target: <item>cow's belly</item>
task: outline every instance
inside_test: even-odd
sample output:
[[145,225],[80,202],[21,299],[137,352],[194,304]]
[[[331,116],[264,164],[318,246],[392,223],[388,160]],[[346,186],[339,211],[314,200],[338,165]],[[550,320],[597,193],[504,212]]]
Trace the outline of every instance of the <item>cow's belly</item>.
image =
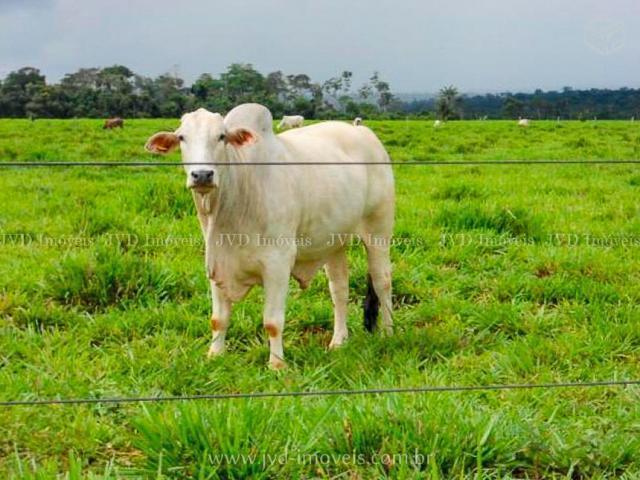
[[236,275],[225,273],[216,276],[212,279],[216,286],[222,290],[227,298],[233,302],[239,301],[243,299],[254,285],[261,283],[261,279],[257,276],[253,277],[242,275]]
[[290,275],[297,281],[302,289],[306,289],[317,272],[325,263],[325,258],[307,261],[297,258]]
[[257,268],[252,262],[244,264],[238,260],[237,256],[225,251],[226,254],[218,255],[211,266],[207,266],[209,277],[224,293],[227,298],[234,302],[241,300],[247,295],[252,286],[262,283],[261,277]]
[[343,214],[330,219],[326,222],[321,219],[315,223],[311,223],[306,225],[302,225],[298,235],[301,240],[298,245],[297,258],[302,261],[308,261],[325,257],[337,250],[342,249],[352,244],[357,241],[357,234],[361,231],[362,217],[359,207],[353,214],[346,216]]
[[366,191],[364,185],[358,185],[359,181],[355,181],[351,184],[346,183],[339,188],[332,189],[329,193],[315,198],[307,204],[298,228],[297,236],[302,240],[298,246],[298,258],[302,261],[308,261],[328,256],[332,252],[345,247],[350,244],[360,231],[366,206]]

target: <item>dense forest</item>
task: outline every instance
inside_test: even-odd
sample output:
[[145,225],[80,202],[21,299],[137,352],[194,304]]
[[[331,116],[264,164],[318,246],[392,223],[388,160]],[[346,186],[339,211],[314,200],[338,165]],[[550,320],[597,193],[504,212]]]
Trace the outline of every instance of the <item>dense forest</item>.
[[0,81],[0,117],[61,118],[86,117],[175,117],[201,106],[214,111],[225,112],[237,104],[250,101],[262,103],[271,109],[275,117],[285,114],[300,114],[308,118],[351,118],[357,116],[368,118],[397,118],[410,116],[445,119],[510,118],[527,117],[535,119],[589,119],[593,118],[606,119],[640,117],[640,89],[623,88],[616,90],[575,90],[567,86],[561,91],[475,95],[461,95],[454,86],[444,87],[436,97],[421,100],[401,101],[392,91],[389,83],[374,73],[365,84],[356,87],[352,83],[352,72],[345,71],[340,75],[321,82],[314,81],[307,74],[288,74],[278,71],[264,75],[248,64],[232,64],[219,77],[204,73],[190,86],[176,74],[166,74],[151,78],[137,74],[125,66],[117,65],[104,68],[84,68],[66,75],[57,83],[48,83],[45,77],[37,68],[25,67],[10,73]]
[[640,118],[640,89],[622,88],[615,90],[601,89],[578,90],[566,86],[560,91],[547,91],[537,90],[533,93],[509,93],[474,95],[475,96],[459,95],[453,87],[444,87],[437,98],[403,103],[403,111],[409,114],[424,114],[433,111],[437,116],[448,118],[483,119],[513,119],[521,117],[535,119],[554,119],[558,118],[578,120],[597,119],[621,119]]

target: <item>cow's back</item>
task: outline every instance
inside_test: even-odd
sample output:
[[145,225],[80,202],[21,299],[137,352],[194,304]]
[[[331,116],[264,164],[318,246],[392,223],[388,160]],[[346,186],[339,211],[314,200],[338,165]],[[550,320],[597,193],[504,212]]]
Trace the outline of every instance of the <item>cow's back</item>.
[[[383,146],[375,134],[365,126],[354,126],[343,122],[333,121],[327,121],[284,132],[277,136],[286,144],[298,148],[306,148],[312,156],[316,154],[316,147],[320,147],[322,159],[313,159],[313,161],[327,161],[326,148],[336,148],[343,152],[346,157],[339,157],[346,162],[370,162],[387,163],[389,158]],[[340,159],[332,159],[332,161],[340,161]]]
[[[333,232],[357,232],[362,219],[378,212],[389,211],[392,217],[394,201],[394,182],[388,154],[375,134],[366,127],[331,121],[320,123],[283,133],[277,136],[287,153],[284,160],[303,164],[288,167],[298,186],[307,220],[318,228]],[[335,165],[316,165],[328,162]],[[307,166],[303,163],[314,163]]]
[[356,163],[364,165],[338,165],[334,168],[340,169],[345,175],[363,172],[366,178],[367,200],[367,210],[374,208],[381,202],[394,202],[394,181],[389,156],[379,138],[367,126],[354,126],[344,122],[334,121],[327,121],[282,133],[277,136],[289,149],[299,153],[291,157],[293,161],[349,163]]

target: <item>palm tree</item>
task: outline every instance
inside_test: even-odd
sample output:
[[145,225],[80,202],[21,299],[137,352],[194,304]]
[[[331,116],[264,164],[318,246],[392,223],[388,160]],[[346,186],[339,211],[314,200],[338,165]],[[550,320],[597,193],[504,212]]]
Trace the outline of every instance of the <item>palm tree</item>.
[[441,120],[445,121],[458,114],[459,109],[461,102],[461,96],[460,96],[457,88],[451,85],[442,88],[439,93],[436,107],[438,116]]

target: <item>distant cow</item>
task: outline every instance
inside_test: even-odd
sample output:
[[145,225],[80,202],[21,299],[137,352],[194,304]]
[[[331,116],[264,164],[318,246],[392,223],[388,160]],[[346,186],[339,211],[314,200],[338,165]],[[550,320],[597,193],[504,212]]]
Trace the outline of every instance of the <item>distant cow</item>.
[[530,120],[526,118],[522,118],[520,117],[518,121],[518,126],[523,127],[529,127],[530,123]]
[[304,126],[304,117],[300,115],[287,116],[285,115],[282,119],[278,126],[278,129],[285,129],[298,128]]
[[123,119],[119,117],[114,117],[116,118],[112,118],[105,120],[103,127],[103,129],[112,129],[117,127],[119,128],[123,128],[124,121]]
[[363,124],[363,119],[360,117],[356,117],[353,122],[354,127],[355,126],[359,126]]
[[438,128],[442,126],[443,124],[444,123],[440,120],[435,120],[433,126],[434,128]]
[[223,353],[233,303],[241,300],[257,283],[264,287],[263,324],[270,342],[270,366],[275,369],[285,367],[282,335],[284,326],[286,301],[290,277],[296,279],[302,288],[306,288],[318,270],[324,266],[329,280],[329,288],[334,307],[334,329],[330,347],[340,346],[347,339],[348,277],[347,247],[359,238],[368,253],[368,292],[364,302],[365,328],[374,330],[379,309],[382,314],[383,332],[392,333],[391,265],[389,253],[394,217],[394,180],[388,154],[375,134],[367,128],[355,128],[343,122],[325,122],[275,135],[272,126],[272,115],[266,107],[256,104],[244,104],[233,109],[225,116],[202,109],[184,115],[176,132],[160,132],[149,138],[145,147],[149,152],[165,154],[180,147],[187,176],[186,186],[191,190],[205,242],[205,264],[210,281],[213,305],[211,323],[213,339],[209,351],[210,356]]

